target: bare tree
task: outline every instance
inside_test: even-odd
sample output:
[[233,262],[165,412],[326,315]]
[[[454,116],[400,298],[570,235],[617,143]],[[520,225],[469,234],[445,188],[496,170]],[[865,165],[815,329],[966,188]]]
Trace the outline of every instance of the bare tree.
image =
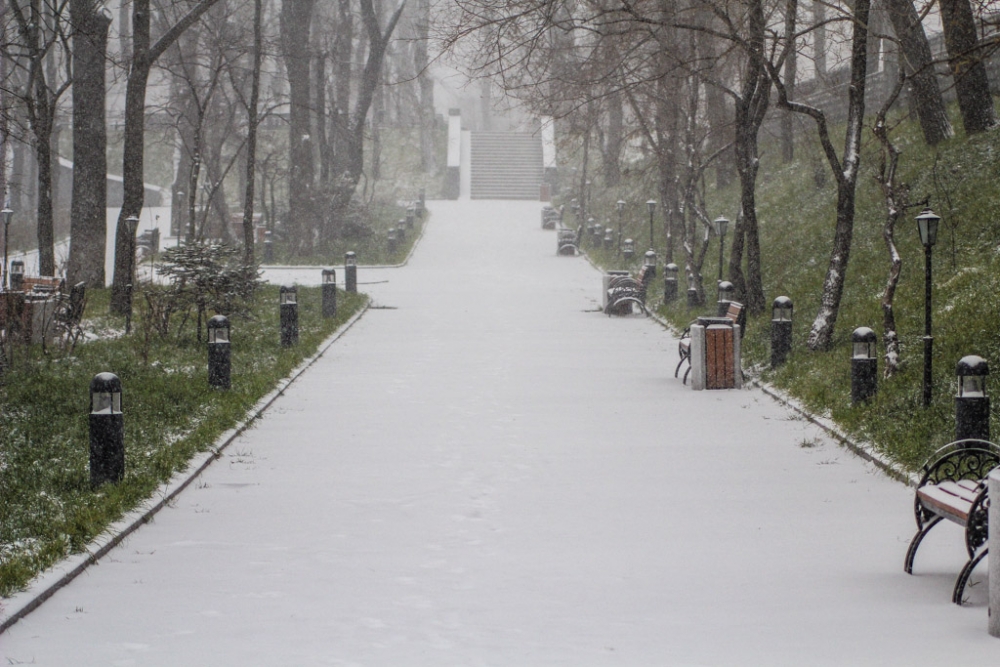
[[908,79],[921,128],[926,142],[932,146],[953,135],[953,130],[948,116],[935,71],[932,53],[918,13],[915,8],[912,0],[884,0],[887,12],[898,40],[900,51],[904,65],[904,73]]
[[969,135],[984,131],[996,125],[997,120],[982,51],[979,44],[973,11],[969,0],[938,0],[942,21],[942,26],[965,132]]
[[107,133],[105,113],[106,81],[106,58],[109,29],[113,16],[95,0],[70,0],[70,14],[75,30],[73,38],[73,150],[74,172],[71,208],[70,245],[67,276],[70,285],[82,281],[93,287],[104,288],[107,226]]
[[144,155],[145,99],[148,79],[152,66],[165,51],[218,0],[201,0],[156,40],[152,41],[150,7],[149,0],[133,0],[132,26],[133,30],[130,66],[126,87],[123,158],[123,204],[116,227],[114,276],[112,287],[111,311],[120,314],[131,314],[131,290],[127,287],[133,281],[135,232],[125,221],[140,215],[144,199]]
[[822,291],[820,308],[812,325],[808,340],[809,348],[815,350],[830,349],[832,343],[851,251],[854,225],[856,187],[860,164],[860,147],[865,108],[864,101],[867,70],[867,47],[870,0],[855,0],[853,10],[849,15],[852,25],[850,81],[848,88],[848,114],[843,155],[839,158],[830,137],[826,114],[819,108],[791,100],[776,67],[769,65],[778,93],[779,107],[805,114],[813,118],[816,123],[821,145],[837,184],[836,228],[827,272]]
[[[37,166],[37,193],[36,224],[40,274],[55,275],[53,187],[55,159],[53,152],[53,138],[59,97],[70,87],[72,81],[66,20],[63,4],[44,3],[40,0],[17,1],[11,0],[9,4],[16,26],[16,43],[7,51],[15,66],[23,71],[17,79],[21,84],[16,95],[22,103],[32,135]],[[56,73],[51,60],[57,57],[64,63],[65,71],[61,79]]]

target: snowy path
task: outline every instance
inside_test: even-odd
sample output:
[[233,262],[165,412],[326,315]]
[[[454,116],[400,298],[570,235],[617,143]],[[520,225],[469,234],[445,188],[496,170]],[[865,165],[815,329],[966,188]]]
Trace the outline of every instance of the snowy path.
[[432,202],[433,219],[415,257],[404,270],[360,270],[359,281],[390,281],[368,286],[380,308],[371,310],[178,500],[125,544],[0,637],[0,655],[14,665],[428,665],[865,665],[998,664],[1000,643],[988,636],[982,567],[965,609],[949,603],[953,579],[964,561],[959,532],[948,525],[926,540],[912,578],[901,571],[905,548],[913,530],[911,490],[885,478],[757,391],[693,392],[672,377],[677,343],[650,319],[609,319],[597,312],[600,277],[583,259],[555,258],[553,233],[540,230],[538,203]]

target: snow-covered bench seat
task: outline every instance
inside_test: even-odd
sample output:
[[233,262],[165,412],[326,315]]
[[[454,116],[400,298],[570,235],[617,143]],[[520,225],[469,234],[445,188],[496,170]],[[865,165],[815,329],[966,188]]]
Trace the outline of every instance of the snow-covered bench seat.
[[929,531],[944,518],[963,527],[968,560],[958,575],[953,592],[953,602],[962,605],[964,589],[974,569],[987,554],[989,500],[985,480],[988,473],[1000,463],[1000,446],[984,440],[967,439],[954,442],[939,449],[922,468],[923,473],[915,495],[914,510],[918,529],[908,548],[904,568],[908,574],[912,574],[913,564],[918,547]]

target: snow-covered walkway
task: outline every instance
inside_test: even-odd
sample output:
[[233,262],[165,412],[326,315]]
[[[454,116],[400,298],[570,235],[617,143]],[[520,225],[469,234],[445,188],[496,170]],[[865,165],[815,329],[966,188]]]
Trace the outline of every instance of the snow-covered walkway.
[[902,573],[903,554],[914,530],[911,489],[889,480],[757,391],[693,392],[672,377],[677,342],[651,319],[611,319],[598,312],[600,276],[584,259],[556,258],[553,233],[540,230],[538,203],[432,202],[432,220],[414,259],[404,269],[358,271],[377,304],[287,392],[267,415],[152,523],[0,637],[4,662],[50,666],[506,665],[986,665],[1000,662],[1000,642],[988,636],[983,566],[964,609],[950,604],[952,581],[965,560],[959,530],[949,524],[932,533],[919,554],[914,577]]

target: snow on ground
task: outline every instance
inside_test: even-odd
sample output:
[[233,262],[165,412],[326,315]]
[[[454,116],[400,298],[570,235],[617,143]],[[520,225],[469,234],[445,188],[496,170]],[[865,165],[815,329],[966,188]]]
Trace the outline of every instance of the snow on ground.
[[[170,232],[170,207],[144,207],[139,217],[140,221],[137,230],[137,235],[156,227],[161,231],[161,249],[177,244],[177,238],[167,236]],[[105,267],[106,283],[110,285],[113,277],[115,236],[120,208],[108,208],[107,216]],[[8,260],[19,259],[24,262],[26,275],[39,275],[39,256],[37,249],[26,252],[10,252]],[[69,238],[56,242],[54,249],[57,272],[64,276],[69,254]],[[138,272],[144,273],[145,266],[138,266]]]
[[539,203],[431,202],[432,221],[416,255],[403,270],[358,270],[380,308],[371,310],[186,492],[110,555],[0,637],[0,655],[13,665],[517,665],[873,665],[996,664],[1000,643],[987,635],[985,568],[975,576],[966,608],[950,604],[951,586],[965,558],[960,531],[950,524],[931,533],[918,556],[915,577],[901,571],[907,543],[914,530],[911,489],[889,480],[756,390],[694,392],[673,378],[677,342],[653,321],[641,318],[610,319],[598,312],[600,277],[584,259],[556,258],[554,235],[539,228]]

